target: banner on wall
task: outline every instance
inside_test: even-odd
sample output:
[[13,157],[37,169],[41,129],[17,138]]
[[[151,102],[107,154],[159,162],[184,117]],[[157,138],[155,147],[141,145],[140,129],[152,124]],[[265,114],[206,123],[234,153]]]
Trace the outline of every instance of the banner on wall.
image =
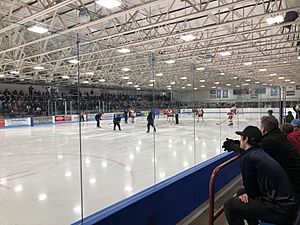
[[295,95],[295,91],[286,91],[286,95],[289,96],[294,96]]
[[216,93],[217,93],[217,98],[221,98],[222,96],[222,90],[220,89],[218,89]]
[[296,85],[296,90],[300,90],[300,85]]
[[287,86],[286,90],[289,91],[295,91],[295,86]]
[[52,116],[46,116],[42,117],[33,117],[34,124],[47,124],[52,123],[53,119],[52,120]]
[[70,115],[64,115],[60,116],[55,116],[55,121],[56,123],[65,122],[72,122],[72,116]]
[[0,119],[0,128],[5,126],[5,121],[2,119]]
[[5,122],[5,127],[18,126],[30,126],[31,124],[31,118],[29,117],[25,118],[20,118],[6,119]]
[[210,90],[209,94],[209,98],[212,99],[216,99],[216,90]]
[[277,96],[278,95],[278,91],[277,87],[271,87],[270,90],[270,95],[273,96]]
[[252,99],[257,98],[258,98],[259,89],[255,88],[251,88],[253,89],[250,89],[250,94]]
[[228,89],[224,89],[223,88],[222,93],[223,98],[228,98]]

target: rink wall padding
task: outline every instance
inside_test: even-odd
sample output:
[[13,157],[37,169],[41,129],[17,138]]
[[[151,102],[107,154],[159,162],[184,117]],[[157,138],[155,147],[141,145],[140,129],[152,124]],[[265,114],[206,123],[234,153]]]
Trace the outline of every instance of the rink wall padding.
[[[175,225],[197,208],[208,200],[209,182],[211,174],[214,168],[231,158],[235,156],[235,153],[223,153],[223,154],[198,165],[143,191],[109,207],[83,219],[85,220],[73,223],[72,225],[77,225],[81,224],[88,225],[170,225]],[[226,185],[240,174],[239,160],[229,166],[219,173],[216,180],[216,192],[226,186]]]

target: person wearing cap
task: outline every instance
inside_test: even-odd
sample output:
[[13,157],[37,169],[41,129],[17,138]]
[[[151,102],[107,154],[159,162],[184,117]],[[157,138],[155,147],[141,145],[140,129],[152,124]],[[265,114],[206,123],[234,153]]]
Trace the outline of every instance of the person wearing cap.
[[293,132],[289,133],[287,137],[290,142],[292,143],[299,153],[300,155],[300,119],[296,119],[292,120],[291,124],[293,127]]
[[243,191],[239,191],[238,196],[231,198],[225,202],[224,207],[226,217],[229,225],[244,225],[244,220],[247,220],[248,225],[258,225],[260,220],[261,221],[283,225],[288,225],[293,223],[297,216],[298,207],[296,201],[296,197],[294,188],[287,174],[277,161],[276,161],[260,147],[258,145],[262,138],[262,132],[256,127],[252,126],[248,126],[242,131],[237,131],[236,134],[240,135],[240,148],[244,150],[244,151],[241,157],[241,169],[244,187]]
[[291,123],[294,118],[294,117],[291,111],[288,111],[288,115],[286,115],[285,120],[286,123]]
[[[285,134],[279,129],[279,125],[278,121],[275,117],[271,116],[263,116],[261,119],[261,125],[260,129],[262,133],[262,138],[259,142],[258,145],[274,159],[280,164],[287,174],[295,188],[296,189],[299,208],[300,208],[300,155],[297,151],[293,145],[287,138]],[[222,147],[229,151],[244,152],[244,150],[240,148],[240,141],[227,138]],[[299,223],[299,216],[297,220]]]

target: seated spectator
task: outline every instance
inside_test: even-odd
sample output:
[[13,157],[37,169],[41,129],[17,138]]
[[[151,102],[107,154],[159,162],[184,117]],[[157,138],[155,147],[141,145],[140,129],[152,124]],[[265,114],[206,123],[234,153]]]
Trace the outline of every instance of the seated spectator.
[[258,145],[262,138],[262,132],[256,127],[248,126],[241,132],[236,132],[236,134],[240,135],[240,148],[244,150],[241,159],[241,168],[244,187],[244,190],[240,190],[237,197],[233,197],[227,201],[224,205],[225,214],[229,225],[244,225],[244,220],[247,220],[248,225],[258,225],[260,220],[266,222],[285,225],[292,224],[295,219],[296,220],[298,207],[296,201],[296,197],[294,188],[289,178],[284,170],[277,161],[276,161],[260,147]]
[[294,119],[291,123],[292,128],[293,126],[293,131],[289,133],[287,137],[288,137],[288,141],[289,139],[295,147],[299,153],[300,155],[300,120],[298,119]]
[[294,117],[291,111],[288,111],[288,114],[285,118],[285,122],[287,123],[291,123],[294,118]]
[[286,135],[286,137],[291,133],[294,131],[294,127],[289,123],[285,123],[281,125],[280,128],[282,132]]

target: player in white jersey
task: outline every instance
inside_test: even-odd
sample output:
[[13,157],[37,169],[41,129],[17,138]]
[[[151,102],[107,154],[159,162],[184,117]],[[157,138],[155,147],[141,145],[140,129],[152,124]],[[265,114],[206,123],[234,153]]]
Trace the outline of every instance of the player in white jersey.
[[134,110],[129,110],[129,114],[131,119],[131,123],[135,123],[136,111]]
[[228,126],[232,126],[233,124],[233,119],[235,114],[236,116],[236,107],[234,106],[232,107],[231,107],[229,112],[227,113],[228,117],[228,119],[227,117],[229,124],[228,122]]
[[166,114],[167,112],[167,121],[170,122],[174,122],[174,113],[172,109],[167,109]]
[[202,108],[198,108],[200,109],[197,109],[196,114],[197,118],[197,122],[199,122],[200,118],[202,118],[202,122],[204,122],[204,110]]

